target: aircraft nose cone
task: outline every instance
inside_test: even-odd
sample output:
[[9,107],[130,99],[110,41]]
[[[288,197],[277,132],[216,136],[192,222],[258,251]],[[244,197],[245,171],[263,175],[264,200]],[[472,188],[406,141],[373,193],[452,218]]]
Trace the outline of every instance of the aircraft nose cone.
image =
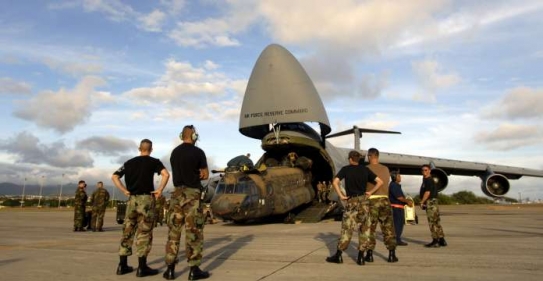
[[239,212],[241,203],[245,199],[246,195],[242,194],[224,194],[214,197],[211,203],[211,208],[214,214],[222,218],[227,219],[232,219],[232,216]]

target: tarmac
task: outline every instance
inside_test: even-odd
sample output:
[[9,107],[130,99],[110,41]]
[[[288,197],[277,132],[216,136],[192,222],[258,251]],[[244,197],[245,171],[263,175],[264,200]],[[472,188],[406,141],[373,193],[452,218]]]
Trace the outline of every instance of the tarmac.
[[[431,240],[425,213],[418,208],[419,225],[405,225],[403,238],[410,245],[397,248],[398,263],[387,263],[388,253],[380,237],[374,252],[375,261],[362,266],[355,264],[358,241],[356,234],[349,248],[343,255],[344,264],[332,264],[325,262],[325,258],[334,253],[340,229],[340,222],[331,220],[308,224],[284,224],[280,223],[239,225],[223,222],[205,225],[204,259],[201,268],[210,271],[211,277],[207,280],[235,281],[250,280],[497,280],[543,280],[543,205],[501,205],[441,206],[442,222],[448,246],[439,248],[426,248],[422,246]],[[117,276],[115,272],[118,262],[118,250],[122,226],[115,223],[115,210],[107,210],[104,232],[73,232],[73,211],[68,209],[6,209],[0,209],[0,280],[7,280],[163,280],[164,264],[164,251],[168,226],[158,226],[154,232],[153,248],[148,258],[149,265],[162,271],[159,275],[139,278],[133,273]],[[187,280],[189,274],[183,249],[176,270],[176,280]],[[129,264],[137,268],[137,256],[129,256]]]

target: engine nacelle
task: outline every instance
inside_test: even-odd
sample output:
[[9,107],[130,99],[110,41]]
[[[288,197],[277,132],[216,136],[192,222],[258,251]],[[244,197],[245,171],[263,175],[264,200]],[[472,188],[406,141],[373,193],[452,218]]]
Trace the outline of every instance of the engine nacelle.
[[437,168],[433,168],[431,171],[431,176],[433,180],[438,192],[442,191],[447,187],[448,183],[448,177],[446,173],[441,169]]
[[496,198],[497,197],[502,197],[510,190],[510,185],[508,179],[504,176],[500,174],[490,174],[483,178],[482,177],[482,182],[481,187],[484,194],[490,197]]

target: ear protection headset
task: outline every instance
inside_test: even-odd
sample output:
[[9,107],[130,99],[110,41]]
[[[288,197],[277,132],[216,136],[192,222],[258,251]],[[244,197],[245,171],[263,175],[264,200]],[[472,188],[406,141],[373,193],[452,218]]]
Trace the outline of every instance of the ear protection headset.
[[191,138],[193,142],[196,142],[197,141],[199,136],[197,132],[196,133],[196,128],[192,125],[189,126],[193,131],[192,135],[191,133]]
[[[197,141],[199,136],[197,132],[196,133],[196,128],[192,125],[188,125],[184,127],[186,128],[190,128],[192,130],[191,139],[194,143],[195,142]],[[183,139],[183,130],[179,135],[180,138]]]

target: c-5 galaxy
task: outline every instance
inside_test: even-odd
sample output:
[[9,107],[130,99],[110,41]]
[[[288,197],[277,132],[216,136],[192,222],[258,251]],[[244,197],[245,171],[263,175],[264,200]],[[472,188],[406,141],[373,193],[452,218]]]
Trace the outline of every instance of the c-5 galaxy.
[[[301,65],[291,53],[280,45],[273,44],[266,47],[259,57],[252,71],[246,90],[240,114],[239,131],[245,136],[262,140],[261,147],[265,152],[253,167],[228,167],[218,184],[211,202],[211,207],[215,215],[237,222],[241,222],[273,215],[286,215],[301,207],[309,207],[316,197],[317,183],[322,181],[329,182],[339,169],[348,164],[347,154],[353,149],[335,147],[325,139],[350,134],[355,134],[355,149],[365,156],[368,151],[359,149],[359,140],[363,132],[376,133],[399,133],[395,132],[359,128],[355,126],[351,129],[329,135],[331,129],[327,114],[319,95],[313,83]],[[480,163],[380,152],[380,162],[392,169],[400,169],[403,175],[420,175],[420,167],[424,164],[429,164],[432,168],[431,174],[440,192],[446,188],[449,175],[477,176],[482,179],[482,192],[491,197],[502,197],[509,191],[509,179],[518,179],[523,176],[543,177],[543,171],[530,169]],[[324,204],[314,204],[294,218],[303,221],[318,221],[332,208]],[[320,128],[320,134],[306,123],[315,121]]]

